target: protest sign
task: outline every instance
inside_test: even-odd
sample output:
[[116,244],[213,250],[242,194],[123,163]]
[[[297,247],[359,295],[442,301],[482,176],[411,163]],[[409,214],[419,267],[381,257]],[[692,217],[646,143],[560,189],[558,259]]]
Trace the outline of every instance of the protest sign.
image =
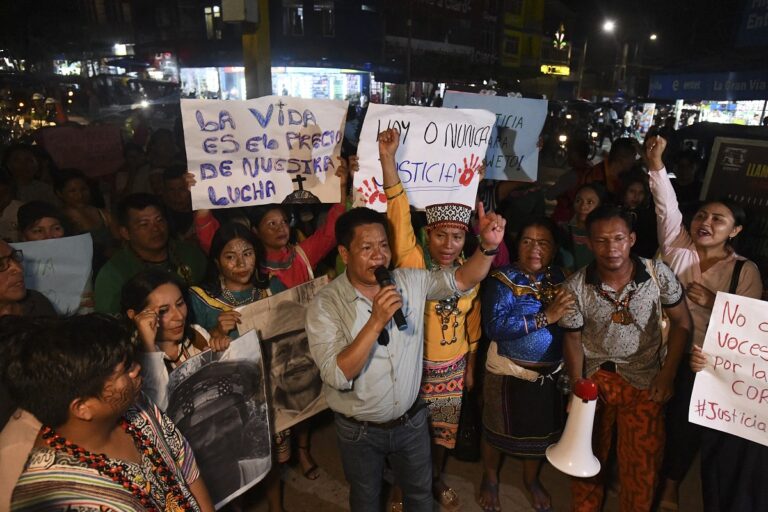
[[319,290],[328,283],[327,275],[270,297],[254,302],[239,309],[241,316],[238,329],[242,331],[252,329],[257,332],[261,340],[268,373],[268,381],[276,431],[282,431],[326,409],[327,405],[321,392],[322,384],[319,370],[310,355],[305,327],[305,316],[306,308]]
[[531,182],[537,180],[539,150],[537,145],[547,114],[547,100],[494,96],[462,92],[447,91],[442,108],[476,108],[485,109],[495,114],[496,118],[486,157],[487,164],[486,179]]
[[768,446],[768,371],[768,316],[765,312],[766,302],[718,291],[702,349],[708,356],[708,366],[696,375],[689,411],[689,421],[694,423],[725,432]]
[[362,127],[358,149],[360,171],[354,174],[355,206],[366,206],[381,211],[386,211],[386,197],[383,192],[381,167],[378,155],[378,133],[389,128],[396,128],[400,133],[400,143],[395,157],[400,179],[407,192],[410,204],[418,209],[423,209],[428,205],[442,203],[457,203],[467,205],[474,209],[479,176],[477,172],[490,140],[494,116],[489,112],[481,110],[391,106],[370,104]]
[[59,169],[74,168],[81,170],[88,176],[95,177],[114,174],[123,163],[123,153],[122,140],[119,126],[107,124],[83,126],[65,126],[47,127],[40,130],[39,139],[40,143],[51,156]]
[[194,209],[230,208],[291,201],[295,198],[297,202],[334,203],[340,201],[339,180],[335,177],[343,134],[347,103],[343,101],[302,99],[283,96],[268,96],[250,100],[181,100],[182,117],[189,170],[195,175],[196,183],[191,192]]
[[203,479],[218,510],[262,480],[271,469],[271,433],[264,379],[264,366],[257,333],[250,331],[232,342],[225,352],[205,351],[187,360],[169,374],[167,413],[191,445]]
[[46,296],[60,315],[73,314],[79,309],[82,296],[91,274],[93,246],[91,235],[86,233],[82,235],[37,241],[13,243],[13,247],[22,251],[23,255],[24,278],[26,287],[37,291]]

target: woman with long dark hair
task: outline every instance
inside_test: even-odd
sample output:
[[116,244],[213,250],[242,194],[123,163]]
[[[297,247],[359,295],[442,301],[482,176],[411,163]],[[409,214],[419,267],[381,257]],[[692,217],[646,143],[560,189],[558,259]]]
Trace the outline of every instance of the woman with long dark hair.
[[[728,200],[708,201],[698,208],[689,226],[685,227],[674,189],[661,158],[667,142],[661,137],[651,136],[646,141],[646,158],[649,170],[650,187],[656,207],[660,251],[663,259],[675,273],[685,288],[685,296],[693,321],[693,345],[691,351],[692,363],[698,359],[718,290],[760,300],[763,289],[759,270],[754,263],[737,254],[733,246],[735,239],[742,231],[747,217],[742,207]],[[678,488],[689,468],[701,443],[702,452],[702,477],[705,511],[768,510],[768,490],[764,476],[768,469],[768,448],[732,435],[696,426],[686,420],[695,376],[687,364],[682,364],[678,370],[674,395],[667,408],[667,442],[663,472],[665,479],[660,498],[660,510],[678,510]]]
[[214,341],[228,336],[232,338],[237,336],[237,326],[240,315],[235,309],[286,289],[276,277],[268,278],[260,273],[257,265],[262,251],[259,243],[247,227],[237,222],[224,223],[212,239],[206,276],[202,285],[190,288],[190,303],[195,321],[210,332]]
[[[210,345],[218,347],[227,347],[230,341],[238,336],[238,326],[241,314],[235,308],[249,304],[285,289],[281,282],[275,277],[267,278],[259,272],[258,264],[262,252],[261,245],[248,228],[237,222],[230,222],[221,226],[216,232],[211,242],[207,274],[202,285],[190,288],[190,303],[196,323],[211,332]],[[270,510],[277,511],[282,510],[282,496],[279,477],[279,466],[275,465],[266,482]],[[276,433],[274,446],[278,463],[286,463],[290,457],[290,430]]]
[[168,405],[168,390],[169,374],[190,357],[208,349],[207,334],[191,328],[187,305],[183,293],[184,287],[174,275],[160,269],[150,269],[136,275],[124,285],[121,294],[121,310],[124,316],[133,323],[139,343],[138,359],[142,367],[143,385],[144,392],[164,411]]

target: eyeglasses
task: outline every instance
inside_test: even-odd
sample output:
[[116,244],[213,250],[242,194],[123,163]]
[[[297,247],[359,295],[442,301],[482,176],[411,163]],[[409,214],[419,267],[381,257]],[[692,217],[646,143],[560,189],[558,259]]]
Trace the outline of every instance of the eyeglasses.
[[20,264],[23,262],[23,252],[20,250],[14,249],[8,254],[10,255],[0,257],[0,272],[6,271],[10,266],[11,259],[12,260]]

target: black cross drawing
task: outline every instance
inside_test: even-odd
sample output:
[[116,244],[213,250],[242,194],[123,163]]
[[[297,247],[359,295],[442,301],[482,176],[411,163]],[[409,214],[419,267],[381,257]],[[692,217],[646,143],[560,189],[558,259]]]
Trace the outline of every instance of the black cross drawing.
[[307,180],[307,179],[300,175],[298,175],[291,181],[298,184],[298,189],[299,191],[303,191],[303,182]]
[[282,108],[288,105],[285,104],[280,100],[277,105],[282,111]]

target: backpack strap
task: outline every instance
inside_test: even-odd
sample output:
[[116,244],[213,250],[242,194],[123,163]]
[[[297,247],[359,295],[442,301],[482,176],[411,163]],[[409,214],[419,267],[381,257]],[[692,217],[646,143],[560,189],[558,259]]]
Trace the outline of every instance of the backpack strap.
[[737,260],[735,263],[732,274],[729,289],[729,294],[735,294],[740,278],[741,271],[746,261],[747,260]]

